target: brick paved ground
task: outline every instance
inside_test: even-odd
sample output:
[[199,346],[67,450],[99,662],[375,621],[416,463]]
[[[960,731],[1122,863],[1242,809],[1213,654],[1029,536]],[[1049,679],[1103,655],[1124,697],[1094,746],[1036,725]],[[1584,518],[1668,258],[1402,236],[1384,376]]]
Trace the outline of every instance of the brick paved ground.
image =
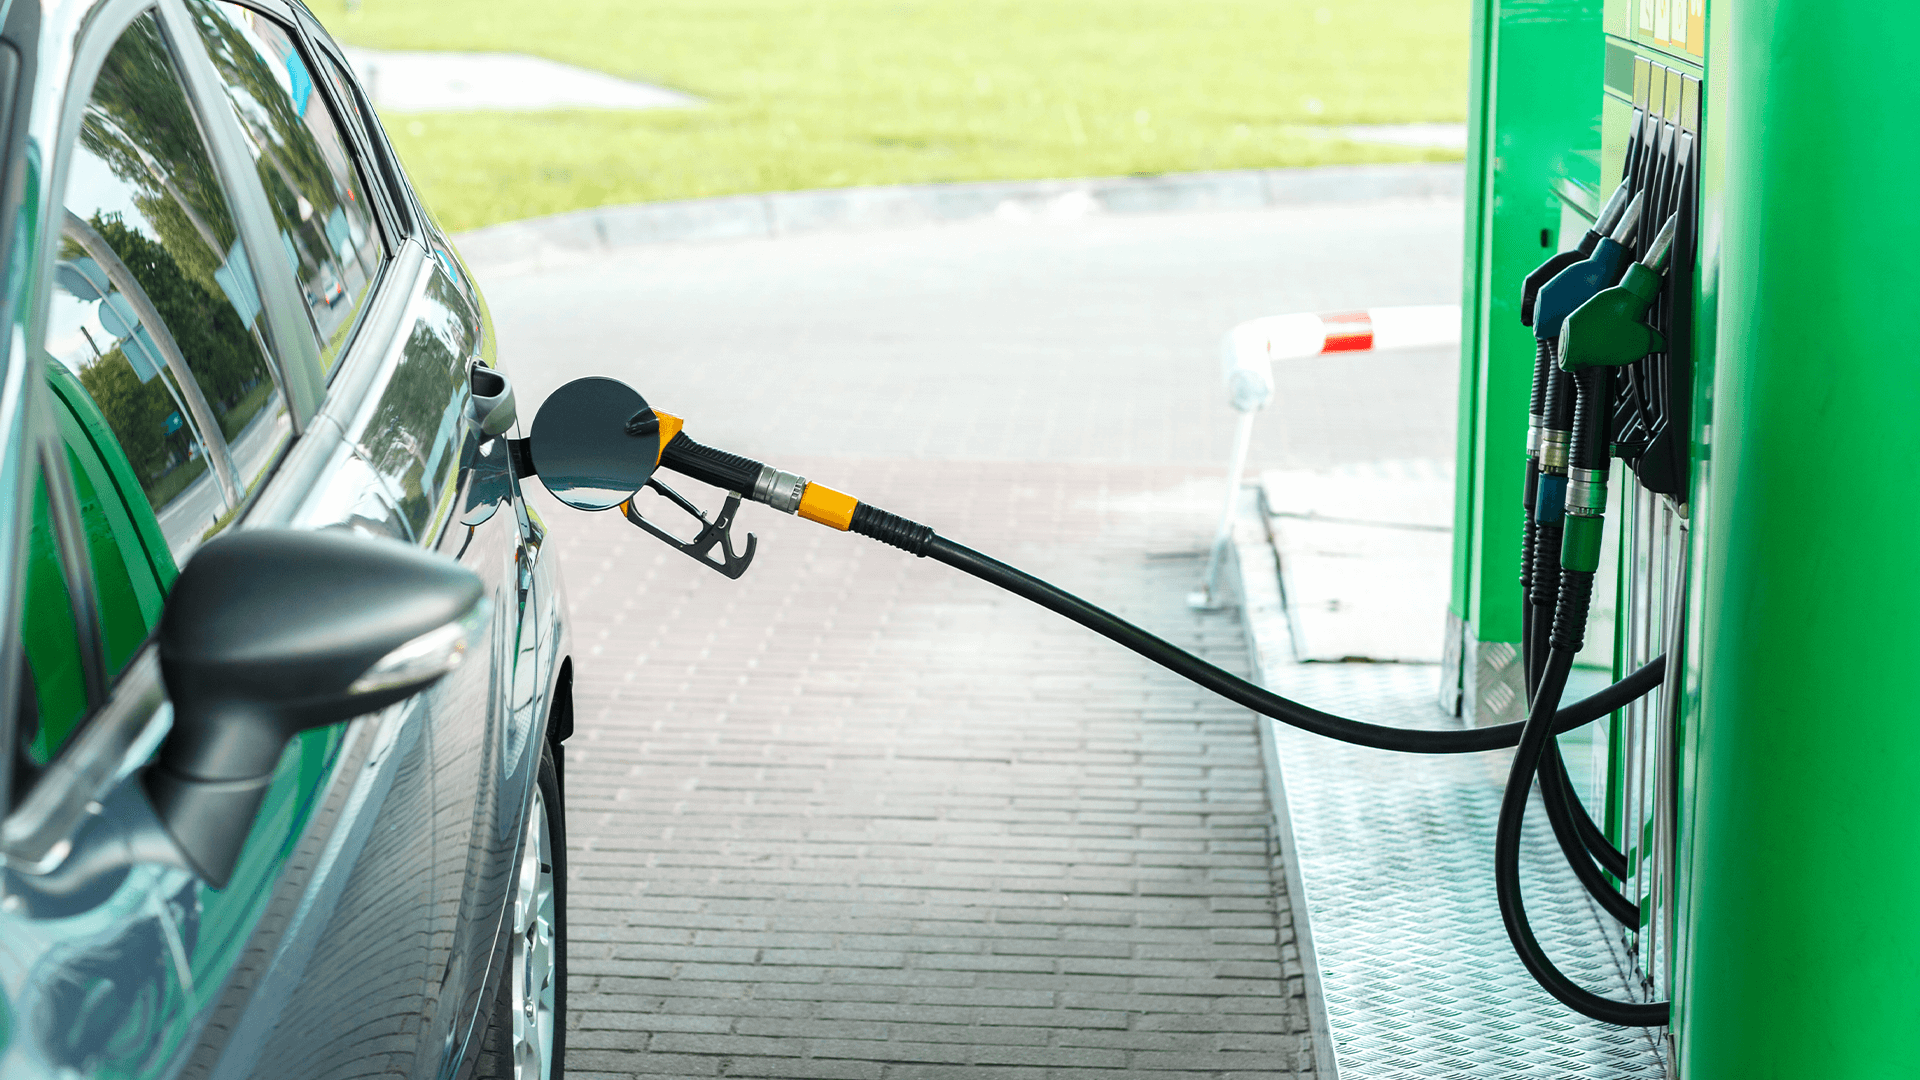
[[[560,544],[576,613],[579,722],[568,760],[573,873],[570,1065],[575,1076],[1069,1077],[1104,1070],[1140,1076],[1279,1077],[1308,1069],[1300,973],[1276,873],[1252,719],[1074,626],[937,564],[764,511],[750,517],[762,540],[757,565],[738,583],[701,569],[612,518],[568,515]],[[1179,599],[1197,576],[1207,517],[1192,510],[1219,478],[1183,468],[871,463],[811,462],[808,471],[1052,578],[1238,670],[1246,656],[1235,616],[1190,614]]]
[[[570,1064],[575,1076],[1071,1077],[1102,1071],[1156,1077],[1289,1076],[1308,1071],[1303,1007],[1251,719],[1076,627],[951,570],[752,507],[760,561],[737,583],[701,569],[615,518],[548,510],[574,603],[579,717],[567,764],[573,868]],[[1237,320],[1288,311],[1448,300],[1458,295],[1458,202],[1378,204],[1105,219],[1027,227],[989,221],[929,229],[641,249],[522,277],[481,274],[526,411],[567,377],[612,373],[689,419],[694,436],[806,472],[1074,589],[1236,670],[1247,663],[1236,617],[1184,609],[1222,495],[1220,478],[1233,421],[1218,391],[1217,342]],[[1284,366],[1254,442],[1254,467],[1451,455],[1454,363],[1445,350]]]

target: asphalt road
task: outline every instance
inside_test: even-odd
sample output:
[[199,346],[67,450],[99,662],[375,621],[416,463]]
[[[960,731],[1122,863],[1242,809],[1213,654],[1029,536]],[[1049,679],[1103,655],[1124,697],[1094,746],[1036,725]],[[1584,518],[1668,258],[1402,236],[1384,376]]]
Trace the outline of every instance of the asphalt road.
[[[1220,337],[1240,320],[1278,313],[1458,301],[1461,241],[1459,202],[1435,200],[1019,223],[991,219],[910,230],[644,247],[525,275],[495,275],[478,266],[525,416],[554,386],[586,374],[614,375],[633,383],[652,403],[687,418],[693,437],[774,463],[791,456],[1148,464],[1223,463],[1233,427],[1217,369]],[[1252,462],[1265,467],[1452,455],[1457,366],[1451,350],[1319,357],[1277,371],[1277,401],[1257,427]]]

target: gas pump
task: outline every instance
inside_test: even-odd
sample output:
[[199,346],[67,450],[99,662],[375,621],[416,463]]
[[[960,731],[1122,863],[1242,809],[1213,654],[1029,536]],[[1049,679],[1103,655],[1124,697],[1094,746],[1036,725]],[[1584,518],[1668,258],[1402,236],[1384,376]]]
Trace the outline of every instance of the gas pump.
[[[1523,284],[1522,322],[1530,315],[1537,349],[1536,395],[1543,399],[1537,437],[1529,435],[1529,472],[1540,473],[1521,556],[1525,598],[1522,646],[1529,696],[1538,701],[1560,627],[1548,619],[1567,580],[1598,572],[1611,458],[1624,464],[1617,609],[1626,617],[1613,633],[1617,669],[1637,658],[1677,651],[1686,617],[1686,561],[1691,432],[1693,255],[1696,231],[1703,33],[1666,17],[1658,29],[1608,37],[1601,121],[1603,166],[1617,167],[1617,186],[1588,233],[1602,229],[1623,197],[1646,228],[1622,220],[1604,240],[1580,243],[1584,261],[1555,255]],[[1664,1026],[1668,1021],[1676,816],[1673,723],[1679,664],[1660,688],[1606,724],[1605,825],[1595,822],[1568,779],[1556,740],[1523,745],[1517,759],[1537,753],[1544,800],[1560,845],[1595,903],[1622,925],[1623,941],[1638,978],[1639,1002],[1602,1002],[1563,979],[1526,931],[1514,853],[1502,849],[1497,878],[1510,937],[1530,971],[1562,1002],[1590,1016],[1616,1023]],[[1501,843],[1518,844],[1518,818],[1525,794],[1510,783],[1503,805]],[[1564,215],[1578,221],[1582,208],[1569,198]]]

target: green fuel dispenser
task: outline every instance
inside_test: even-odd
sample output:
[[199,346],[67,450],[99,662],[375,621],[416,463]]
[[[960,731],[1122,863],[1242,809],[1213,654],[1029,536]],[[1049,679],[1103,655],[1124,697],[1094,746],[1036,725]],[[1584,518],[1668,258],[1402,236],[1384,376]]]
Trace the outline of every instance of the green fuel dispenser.
[[[1920,964],[1920,849],[1906,833],[1920,814],[1920,728],[1905,676],[1920,648],[1920,582],[1906,548],[1920,517],[1910,463],[1920,451],[1920,391],[1896,329],[1915,324],[1920,272],[1895,256],[1920,235],[1920,206],[1910,195],[1920,150],[1905,134],[1920,113],[1920,6],[1860,5],[1843,17],[1817,0],[1480,0],[1469,182],[1468,299],[1456,564],[1451,686],[1470,720],[1501,722],[1471,663],[1515,638],[1489,597],[1506,590],[1520,548],[1500,514],[1522,493],[1500,453],[1519,455],[1517,394],[1534,366],[1502,341],[1551,319],[1552,282],[1595,256],[1593,240],[1537,254],[1538,271],[1501,263],[1497,238],[1550,226],[1561,237],[1593,236],[1613,187],[1645,195],[1645,222],[1625,276],[1565,312],[1538,352],[1606,402],[1612,494],[1606,468],[1569,467],[1560,564],[1599,570],[1598,521],[1619,536],[1612,628],[1592,627],[1617,674],[1662,653],[1671,657],[1661,688],[1615,713],[1597,745],[1597,780],[1581,801],[1623,863],[1604,869],[1639,917],[1620,932],[1639,1003],[1671,1000],[1671,1028],[1659,1029],[1668,1075],[1689,1080],[1920,1077],[1912,985]],[[1587,28],[1580,48],[1513,32],[1523,17]],[[1563,135],[1562,154],[1535,153],[1523,177],[1492,148]],[[1562,102],[1565,81],[1585,81],[1585,97],[1555,112],[1514,105],[1526,87],[1548,84],[1538,100]],[[1512,194],[1547,189],[1553,206]]]

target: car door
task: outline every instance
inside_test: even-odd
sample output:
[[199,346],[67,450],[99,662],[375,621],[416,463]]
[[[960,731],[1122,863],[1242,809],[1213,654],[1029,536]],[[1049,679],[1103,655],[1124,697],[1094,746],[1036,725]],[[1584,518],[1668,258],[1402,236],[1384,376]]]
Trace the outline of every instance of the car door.
[[[480,439],[466,421],[470,369],[492,358],[485,309],[442,238],[426,229],[364,103],[283,5],[109,2],[50,26],[16,29],[33,5],[10,7],[8,29],[29,59],[57,69],[73,92],[31,95],[21,154],[29,173],[52,148],[37,267],[44,306],[18,333],[47,377],[39,422],[61,448],[32,482],[46,486],[45,513],[15,531],[34,548],[20,676],[21,775],[1,837],[10,867],[0,908],[0,986],[8,1002],[0,1075],[438,1074],[460,1061],[500,950],[501,917],[561,636],[535,628],[557,610],[538,557],[538,529],[519,501],[502,439]],[[153,866],[72,888],[73,864],[60,859],[123,809],[130,776],[167,722],[155,663],[140,647],[177,568],[206,537],[238,523],[349,527],[439,548],[479,572],[494,595],[494,627],[477,660],[428,694],[341,728],[305,734],[290,747],[231,884],[218,891]]]
[[[7,597],[16,652],[7,657],[9,789],[0,841],[6,864],[0,912],[0,989],[5,1003],[0,1075],[157,1076],[176,1072],[192,1053],[264,918],[319,853],[307,829],[320,809],[341,806],[343,767],[364,757],[367,740],[339,728],[301,735],[287,748],[235,874],[216,891],[177,864],[117,857],[104,840],[144,806],[133,776],[165,732],[169,717],[149,636],[178,566],[205,538],[232,526],[292,443],[299,422],[278,330],[259,308],[264,289],[234,212],[238,197],[202,134],[208,118],[188,90],[181,59],[160,16],[139,4],[109,4],[37,26],[33,4],[10,7],[3,37],[27,65],[10,122],[9,239],[24,256],[11,266],[7,373],[22,393],[10,399],[7,470],[19,479],[7,532],[26,572]],[[72,76],[72,95],[45,91],[48,69]]]
[[[370,185],[384,197],[371,201],[353,178],[399,174],[377,162],[378,122],[359,108],[338,60],[302,31],[294,11],[276,3],[187,0],[182,4],[247,135],[246,144],[302,284],[301,298],[331,383],[316,425],[340,432],[288,520],[306,528],[347,524],[439,550],[479,575],[493,599],[493,625],[480,655],[416,701],[434,830],[430,872],[410,876],[404,903],[389,869],[373,863],[355,874],[356,901],[340,905],[273,1023],[257,1008],[220,1064],[223,1074],[237,1075],[269,1061],[276,1075],[352,1076],[389,1070],[438,1075],[457,1064],[479,1018],[504,929],[502,921],[538,752],[538,706],[553,665],[539,663],[535,597],[537,543],[517,491],[504,438],[482,436],[470,407],[472,371],[493,365],[491,330],[477,292],[427,229],[404,184]],[[350,321],[335,311],[334,284],[360,287],[352,237],[372,231],[356,220],[356,207],[376,200],[389,211],[389,229],[407,238],[373,290],[357,341],[336,364],[333,336]],[[426,970],[424,995],[403,1011],[382,1000],[387,966],[412,963],[417,951]],[[317,131],[314,120],[337,115],[337,131]],[[368,954],[369,942],[411,941]]]

